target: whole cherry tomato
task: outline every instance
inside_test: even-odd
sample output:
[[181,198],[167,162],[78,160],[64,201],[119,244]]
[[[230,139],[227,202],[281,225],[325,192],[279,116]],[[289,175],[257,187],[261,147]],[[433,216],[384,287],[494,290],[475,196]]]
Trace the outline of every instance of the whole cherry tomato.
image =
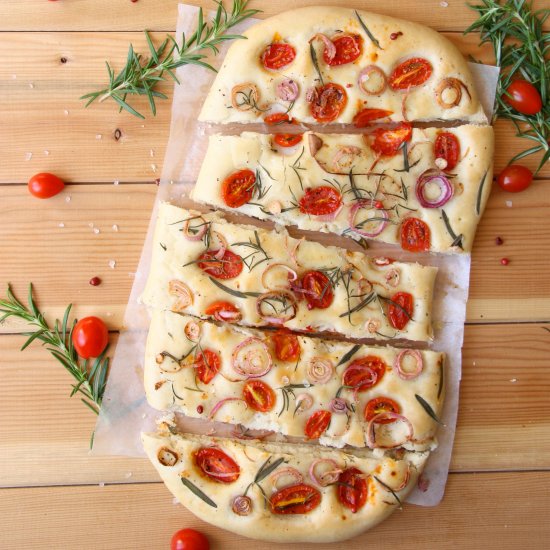
[[31,177],[28,183],[29,192],[34,196],[38,198],[44,199],[52,197],[61,192],[64,188],[64,182],[59,178],[53,174],[49,173],[38,173]]
[[541,111],[542,107],[542,100],[537,88],[527,81],[522,79],[518,79],[513,81],[508,87],[506,91],[507,93],[503,95],[503,99],[517,111],[523,114],[530,115],[534,115]]
[[72,342],[79,356],[86,359],[100,356],[105,349],[108,343],[108,330],[104,322],[100,318],[93,316],[83,318],[77,322],[72,333]]
[[510,192],[520,192],[526,189],[531,184],[533,176],[532,172],[526,167],[519,165],[510,165],[503,169],[499,175],[497,181],[498,185],[505,191]]
[[208,540],[205,535],[193,529],[186,528],[178,531],[172,536],[170,550],[209,550],[210,546]]

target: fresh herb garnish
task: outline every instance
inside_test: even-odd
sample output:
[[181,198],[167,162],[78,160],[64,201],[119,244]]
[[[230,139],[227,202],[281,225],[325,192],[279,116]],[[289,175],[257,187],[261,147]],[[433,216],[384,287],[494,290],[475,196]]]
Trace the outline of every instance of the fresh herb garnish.
[[294,393],[294,389],[303,389],[311,386],[312,385],[298,384],[289,384],[282,387],[276,388],[282,391],[283,403],[280,411],[278,415],[280,417],[284,411],[288,410],[290,403],[290,396],[292,396],[295,400],[296,396]]
[[[301,170],[306,170],[306,168],[301,166],[301,165],[300,161],[305,151],[305,147],[302,147],[302,151],[298,157],[291,166],[292,169],[296,175],[299,181],[301,189],[304,190],[303,185],[302,178],[299,172]],[[296,202],[298,202],[296,198]]]
[[242,292],[228,287],[222,284],[222,283],[211,277],[209,277],[210,281],[224,291],[236,297],[240,298],[259,297],[261,294],[257,292]]
[[444,380],[444,376],[443,361],[441,361],[439,365],[440,367],[440,372],[437,397],[439,399],[442,393],[443,389]]
[[447,230],[453,241],[451,244],[451,247],[457,246],[461,249],[463,249],[463,238],[464,238],[463,234],[457,235],[453,230],[446,212],[442,208],[442,217],[445,224]]
[[357,352],[362,347],[360,346],[362,345],[356,344],[343,356],[342,357],[336,366],[336,368],[340,366],[350,360]]
[[421,396],[417,394],[414,395],[416,399],[423,408],[428,415],[437,423],[442,426],[444,426],[444,425],[439,419],[430,404]]
[[311,59],[315,69],[318,75],[321,85],[324,86],[324,82],[320,68],[318,62],[317,55],[312,42],[310,42],[309,46]]
[[247,487],[243,495],[246,496],[250,488],[254,485],[258,487],[264,497],[266,503],[268,500],[267,496],[264,490],[259,484],[286,460],[282,457],[271,463],[271,455],[262,465],[256,474],[253,481]]
[[378,478],[377,476],[373,475],[374,479],[384,487],[387,491],[391,493],[399,504],[402,507],[402,503],[395,491],[385,483]]
[[256,267],[267,261],[269,261],[271,258],[262,246],[259,237],[258,232],[254,229],[254,240],[250,240],[247,242],[239,242],[233,243],[233,246],[241,246],[249,249],[252,251],[246,256],[241,256],[243,262],[247,267],[250,272]]
[[217,504],[192,482],[188,478],[181,477],[182,484],[185,486],[193,493],[207,504],[213,508],[217,508]]
[[479,217],[481,210],[481,204],[484,186],[488,171],[489,170],[486,170],[480,182],[479,187],[476,203],[476,213]]
[[355,14],[360,24],[364,31],[370,39],[378,48],[383,50],[383,49],[380,45],[379,41],[375,38],[362,19],[356,10],[355,9]]

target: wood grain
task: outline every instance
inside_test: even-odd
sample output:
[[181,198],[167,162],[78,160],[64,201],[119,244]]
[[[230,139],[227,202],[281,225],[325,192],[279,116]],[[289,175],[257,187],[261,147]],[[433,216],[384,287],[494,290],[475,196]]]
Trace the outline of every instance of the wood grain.
[[[0,183],[25,183],[35,172],[50,171],[71,182],[151,182],[160,176],[169,127],[170,102],[159,100],[157,117],[150,117],[145,99],[140,97],[134,106],[149,116],[143,121],[125,112],[121,113],[113,102],[96,103],[86,109],[79,97],[88,92],[99,89],[106,84],[105,59],[118,69],[125,59],[129,42],[133,43],[137,51],[148,51],[143,33],[60,32],[56,33],[0,33],[0,87],[4,98],[0,105],[0,125],[8,131],[0,132],[0,147],[3,152],[3,161],[0,166]],[[529,147],[529,140],[517,140],[512,124],[507,121],[499,121],[496,126],[495,168],[497,174],[513,155]],[[485,62],[492,62],[490,47],[477,48],[478,37],[445,33],[466,55],[471,54]],[[535,169],[541,156],[533,155],[524,160],[524,164]],[[550,178],[550,163],[540,171],[540,178]],[[161,89],[170,95],[172,83],[165,83]]]
[[[232,548],[261,550],[289,547],[255,541],[231,534],[201,522],[182,507],[173,504],[171,496],[161,483],[142,485],[124,485],[97,487],[67,487],[0,490],[0,512],[5,523],[11,527],[3,532],[3,543],[6,548],[28,549],[41,548],[85,548],[89,550],[117,550],[124,548],[151,550],[165,550],[172,534],[183,527],[197,528],[208,536],[212,550]],[[350,550],[384,546],[392,549],[435,548],[442,550],[461,548],[508,549],[527,546],[531,549],[544,549],[550,535],[550,525],[546,519],[547,510],[550,505],[550,493],[547,489],[550,478],[550,472],[530,472],[519,475],[515,473],[457,474],[450,476],[446,497],[437,508],[424,508],[405,504],[403,512],[397,511],[387,520],[370,532],[345,543]],[[344,545],[303,544],[290,547],[303,550],[329,550]],[[32,529],[27,522],[20,521],[22,509],[32,520]],[[511,494],[515,505],[509,505]],[[80,512],[75,520],[75,510]]]

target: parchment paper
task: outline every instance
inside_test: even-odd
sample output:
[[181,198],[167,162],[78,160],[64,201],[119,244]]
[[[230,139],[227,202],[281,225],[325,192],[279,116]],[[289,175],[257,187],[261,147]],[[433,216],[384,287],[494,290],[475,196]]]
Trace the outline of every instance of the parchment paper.
[[[150,267],[152,239],[159,201],[168,201],[188,208],[191,204],[187,196],[194,183],[207,147],[207,134],[211,129],[198,124],[196,119],[201,106],[215,76],[211,71],[188,65],[177,70],[180,85],[175,85],[170,135],[157,198],[125,315],[124,324],[112,362],[106,390],[96,428],[93,454],[106,455],[145,456],[139,438],[141,431],[154,430],[158,419],[165,414],[150,408],[146,402],[143,385],[143,366],[146,338],[150,320],[148,310],[138,302],[143,291]],[[451,455],[457,417],[461,374],[461,355],[470,269],[470,255],[457,255],[411,254],[381,243],[371,243],[372,254],[437,266],[439,270],[436,283],[433,314],[435,335],[431,348],[447,353],[446,372],[446,399],[441,419],[444,425],[438,432],[439,447],[432,453],[423,475],[430,482],[426,492],[415,489],[406,501],[426,506],[436,506],[443,497]],[[492,114],[498,68],[471,64],[477,87],[489,120]],[[177,38],[194,30],[197,8],[181,4],[178,8]],[[187,431],[205,433],[205,421],[178,416],[178,425]],[[349,239],[335,238],[333,244],[350,248],[355,246]],[[228,434],[228,426],[215,424],[216,435]],[[257,21],[248,19],[235,30],[240,33]],[[218,57],[208,60],[215,66],[220,66],[227,45]],[[290,230],[294,236],[302,233]]]

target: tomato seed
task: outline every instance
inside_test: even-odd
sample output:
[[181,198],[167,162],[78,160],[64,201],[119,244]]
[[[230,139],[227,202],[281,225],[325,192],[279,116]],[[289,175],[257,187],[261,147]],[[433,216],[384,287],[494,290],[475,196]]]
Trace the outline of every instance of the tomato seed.
[[511,261],[507,258],[502,258],[500,261],[500,262],[503,266],[507,266],[510,262]]
[[93,286],[98,286],[101,284],[102,280],[98,277],[97,276],[90,279],[89,284]]

